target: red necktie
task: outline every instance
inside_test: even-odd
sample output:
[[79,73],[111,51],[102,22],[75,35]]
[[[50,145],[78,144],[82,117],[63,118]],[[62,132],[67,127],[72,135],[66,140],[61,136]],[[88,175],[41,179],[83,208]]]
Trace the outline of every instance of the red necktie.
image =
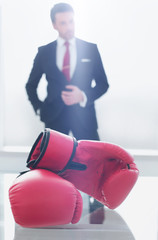
[[63,66],[62,71],[68,81],[70,81],[70,59],[69,46],[69,42],[65,42],[66,50],[64,57],[63,64]]

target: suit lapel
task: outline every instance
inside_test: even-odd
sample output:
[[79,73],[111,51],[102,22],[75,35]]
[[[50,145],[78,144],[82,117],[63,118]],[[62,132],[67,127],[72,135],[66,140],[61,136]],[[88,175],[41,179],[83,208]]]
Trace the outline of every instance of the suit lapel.
[[80,67],[82,54],[80,50],[81,50],[80,44],[80,40],[76,38],[76,50],[77,58],[76,65],[71,81],[73,81],[75,79],[76,75],[79,70]]
[[52,73],[52,74],[56,76],[56,79],[63,84],[63,82],[67,83],[67,81],[64,75],[59,69],[56,64],[56,55],[57,41],[56,41],[52,42],[52,43],[50,51],[50,56],[49,60],[50,58],[50,62]]
[[50,63],[55,71],[59,71],[59,70],[56,64],[56,55],[57,41],[54,41],[51,46],[50,53]]

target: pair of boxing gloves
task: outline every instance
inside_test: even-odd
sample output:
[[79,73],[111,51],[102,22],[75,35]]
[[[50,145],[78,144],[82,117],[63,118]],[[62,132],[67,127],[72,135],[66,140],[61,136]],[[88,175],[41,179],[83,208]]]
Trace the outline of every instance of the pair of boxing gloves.
[[93,197],[104,205],[111,209],[118,207],[125,199],[133,187],[137,180],[139,172],[132,156],[124,149],[114,144],[96,141],[81,140],[77,142],[74,138],[50,129],[46,129],[37,138],[29,154],[27,161],[27,165],[31,170],[17,177],[9,190],[9,197],[15,222],[24,227],[44,227],[54,225],[61,225],[71,223],[76,223],[80,220],[83,205],[81,196],[79,190]]

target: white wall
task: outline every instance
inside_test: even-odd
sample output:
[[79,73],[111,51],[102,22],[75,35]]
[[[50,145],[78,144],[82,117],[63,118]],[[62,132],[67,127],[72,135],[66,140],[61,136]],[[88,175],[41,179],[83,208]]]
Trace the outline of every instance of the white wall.
[[[108,93],[96,102],[96,108],[98,116],[99,128],[99,132],[102,140],[113,142],[131,149],[158,149],[158,112],[157,108],[158,96],[157,92],[158,86],[158,78],[157,63],[158,49],[157,45],[158,39],[157,29],[158,15],[158,0],[104,0],[100,1],[90,0],[83,0],[77,1],[66,1],[72,4],[76,13],[76,35],[81,38],[97,43],[101,54],[110,85]],[[40,0],[1,0],[2,11],[1,50],[2,61],[1,72],[1,84],[3,91],[1,87],[0,93],[4,95],[1,106],[1,126],[3,126],[3,146],[30,146],[44,126],[35,115],[26,95],[25,86],[38,46],[42,45],[54,40],[57,36],[51,25],[49,14],[50,8],[58,1]],[[40,86],[39,91],[41,98],[44,98],[46,92],[42,89],[45,85],[44,79]]]

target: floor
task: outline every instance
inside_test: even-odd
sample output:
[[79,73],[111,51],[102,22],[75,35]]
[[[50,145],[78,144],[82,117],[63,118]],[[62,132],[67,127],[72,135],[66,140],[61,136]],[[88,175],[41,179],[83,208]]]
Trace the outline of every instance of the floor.
[[16,178],[17,174],[13,173],[1,173],[0,176],[0,240],[63,240],[103,240],[157,240],[158,218],[158,177],[139,177],[138,181],[130,194],[122,204],[116,210],[111,210],[105,207],[103,208],[94,208],[93,212],[89,213],[89,199],[92,204],[94,200],[89,198],[86,194],[82,194],[84,202],[83,209],[83,213],[79,223],[72,225],[72,224],[42,229],[35,229],[23,228],[16,224],[15,224],[10,207],[8,196],[8,189],[14,179]]

